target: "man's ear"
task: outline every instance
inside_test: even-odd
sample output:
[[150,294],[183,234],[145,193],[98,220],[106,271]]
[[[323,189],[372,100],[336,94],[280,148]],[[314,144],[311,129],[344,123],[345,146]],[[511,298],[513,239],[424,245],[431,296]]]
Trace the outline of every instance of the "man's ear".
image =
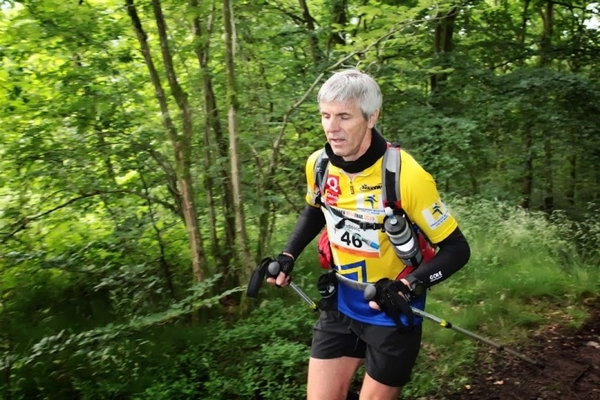
[[368,122],[368,128],[370,129],[374,128],[375,125],[379,116],[379,110],[377,110],[369,117]]

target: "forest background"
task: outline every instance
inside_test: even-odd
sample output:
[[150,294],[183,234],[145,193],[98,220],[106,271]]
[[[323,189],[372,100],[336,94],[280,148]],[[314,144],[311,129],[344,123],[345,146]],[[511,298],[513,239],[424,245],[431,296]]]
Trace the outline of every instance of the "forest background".
[[[290,291],[264,288],[259,301],[251,301],[243,295],[249,275],[263,257],[277,254],[304,203],[306,157],[324,144],[315,90],[333,71],[354,66],[373,75],[383,88],[384,106],[379,126],[388,140],[401,142],[432,174],[471,243],[473,255],[467,267],[431,292],[428,309],[488,337],[516,345],[549,320],[576,325],[586,317],[585,305],[598,297],[600,225],[595,218],[600,198],[600,5],[592,1],[500,0],[301,0],[219,1],[126,0],[0,1],[0,130],[0,399],[302,399],[313,315]],[[428,327],[414,380],[403,392],[417,397],[462,387],[479,357],[498,357],[476,343],[432,325]],[[314,284],[320,272],[313,247],[299,258],[294,274],[297,283],[316,298]]]

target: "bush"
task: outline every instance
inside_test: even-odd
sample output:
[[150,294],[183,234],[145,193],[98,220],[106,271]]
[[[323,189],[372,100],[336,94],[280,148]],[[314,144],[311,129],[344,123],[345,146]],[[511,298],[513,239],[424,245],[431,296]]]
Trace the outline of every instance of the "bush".
[[309,309],[301,305],[286,306],[282,300],[263,301],[262,307],[255,310],[246,318],[235,322],[223,320],[204,326],[202,336],[206,339],[200,342],[189,340],[184,352],[179,353],[166,370],[164,363],[152,370],[157,374],[155,382],[134,398],[147,400],[201,398],[207,400],[230,399],[301,399],[305,397],[305,379],[312,328],[315,316]]

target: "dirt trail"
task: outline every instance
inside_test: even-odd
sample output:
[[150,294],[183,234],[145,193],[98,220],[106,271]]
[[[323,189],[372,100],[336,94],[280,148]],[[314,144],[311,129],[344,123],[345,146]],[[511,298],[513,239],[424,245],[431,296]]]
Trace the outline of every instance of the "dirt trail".
[[577,332],[560,328],[556,325],[549,325],[532,337],[532,343],[526,348],[515,349],[531,358],[539,361],[545,365],[543,369],[503,354],[498,354],[489,358],[490,362],[482,364],[481,371],[474,374],[465,388],[457,393],[441,393],[429,400],[546,400],[600,400],[600,303],[596,303],[592,310],[591,318]]

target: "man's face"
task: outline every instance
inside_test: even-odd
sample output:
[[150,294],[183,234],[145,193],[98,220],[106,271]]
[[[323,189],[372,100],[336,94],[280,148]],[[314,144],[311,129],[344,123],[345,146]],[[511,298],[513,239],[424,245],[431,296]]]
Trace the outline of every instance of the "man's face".
[[346,161],[354,161],[364,154],[371,144],[371,130],[374,126],[378,116],[378,110],[366,121],[359,107],[356,103],[322,102],[320,105],[321,119],[323,128],[326,134],[327,140],[335,154],[341,157]]

